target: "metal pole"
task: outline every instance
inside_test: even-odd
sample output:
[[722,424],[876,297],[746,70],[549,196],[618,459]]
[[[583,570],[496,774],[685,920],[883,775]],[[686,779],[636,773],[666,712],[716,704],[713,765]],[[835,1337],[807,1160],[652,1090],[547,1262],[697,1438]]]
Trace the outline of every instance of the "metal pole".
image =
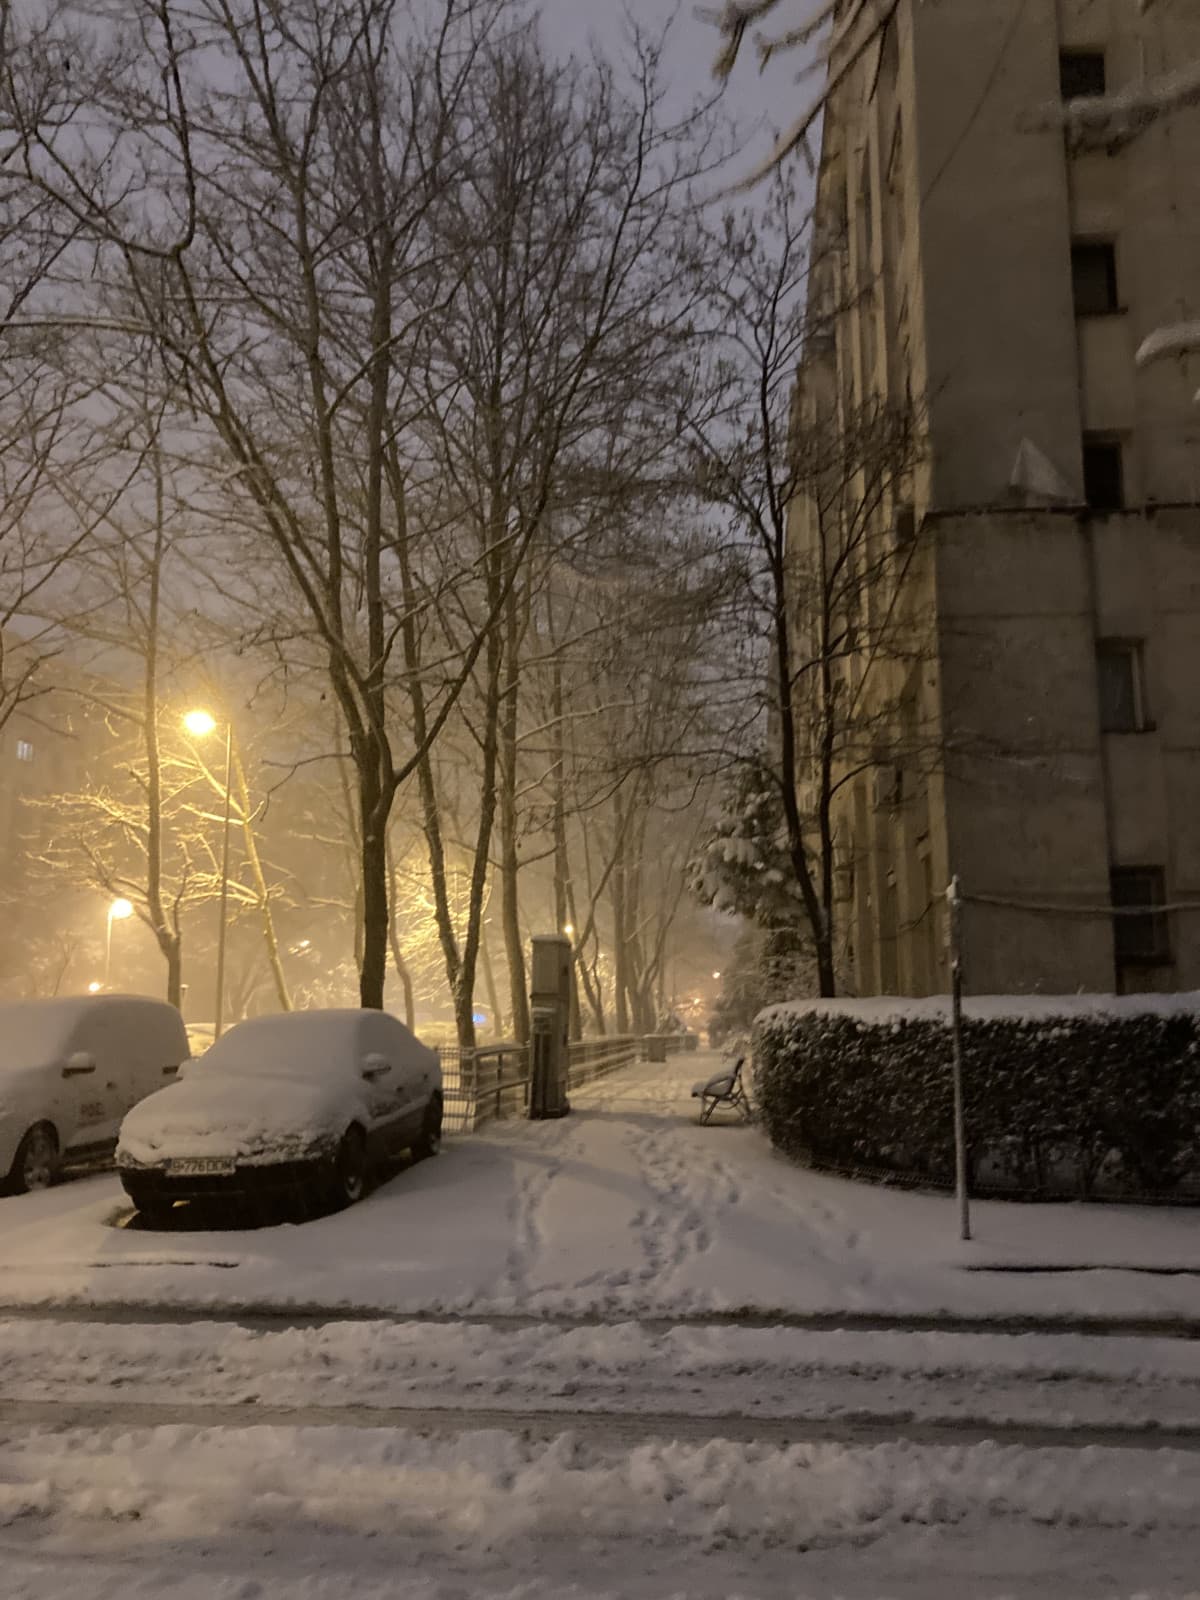
[[227,730],[221,883],[217,959],[214,1034],[214,1040],[221,1038],[223,1023],[224,980],[225,964],[231,811],[231,792],[233,736],[232,721],[227,718]]
[[110,981],[113,914],[111,902],[107,914],[106,943],[106,953],[104,975],[104,986],[107,991]]
[[963,979],[961,913],[962,904],[959,880],[956,874],[950,888],[950,932],[951,956],[954,1125],[956,1185],[961,1239],[968,1242],[971,1238],[970,1212],[967,1178],[967,1152],[964,1110],[964,1056],[962,1002]]

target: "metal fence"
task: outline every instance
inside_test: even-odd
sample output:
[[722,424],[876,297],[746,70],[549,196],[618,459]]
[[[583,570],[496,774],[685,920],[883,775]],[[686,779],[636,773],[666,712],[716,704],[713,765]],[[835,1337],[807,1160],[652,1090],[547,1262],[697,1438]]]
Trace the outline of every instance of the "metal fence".
[[578,1041],[570,1044],[568,1055],[568,1088],[575,1088],[644,1059],[641,1038],[634,1036],[619,1036]]
[[442,1067],[446,1131],[456,1133],[471,1132],[486,1121],[503,1117],[524,1115],[528,1111],[530,1076],[530,1047],[517,1042],[472,1048],[441,1046],[438,1052]]
[[[490,1120],[528,1115],[531,1075],[531,1051],[528,1045],[510,1042],[470,1048],[446,1045],[438,1049],[442,1069],[446,1132],[468,1134]],[[648,1037],[622,1036],[576,1041],[568,1047],[568,1088],[576,1088],[643,1060],[658,1059],[699,1048],[696,1035],[674,1034]]]

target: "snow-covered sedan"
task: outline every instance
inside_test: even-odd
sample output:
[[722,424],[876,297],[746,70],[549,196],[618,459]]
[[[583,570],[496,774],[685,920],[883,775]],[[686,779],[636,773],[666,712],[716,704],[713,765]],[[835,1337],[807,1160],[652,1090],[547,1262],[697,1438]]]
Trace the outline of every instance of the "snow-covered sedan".
[[377,1011],[351,1009],[298,1012],[249,1020],[232,1028],[171,1086],[137,1105],[121,1125],[116,1161],[126,1193],[148,1221],[163,1217],[178,1200],[275,1194],[324,1203],[350,1204],[362,1197],[372,1163],[411,1150],[418,1156],[436,1155],[442,1139],[443,1095],[439,1058],[394,1017]]

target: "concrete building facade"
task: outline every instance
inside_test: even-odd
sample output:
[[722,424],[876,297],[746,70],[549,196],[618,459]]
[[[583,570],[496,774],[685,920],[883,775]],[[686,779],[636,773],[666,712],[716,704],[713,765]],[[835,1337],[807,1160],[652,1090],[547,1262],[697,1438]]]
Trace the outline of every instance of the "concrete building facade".
[[[925,645],[905,662],[877,663],[867,691],[892,725],[872,768],[847,777],[837,799],[841,940],[851,986],[861,993],[940,993],[948,984],[944,887],[957,874],[965,895],[967,985],[978,994],[1200,988],[1200,404],[1200,359],[1135,367],[1137,345],[1158,325],[1200,315],[1200,107],[1184,110],[1130,137],[1086,144],[1038,112],[1062,99],[1120,88],[1200,59],[1200,0],[1170,0],[1141,15],[1137,0],[900,0],[883,36],[836,85],[827,108],[819,173],[811,304],[815,335],[798,385],[798,425],[843,417],[871,402],[914,409],[925,440],[920,459],[880,514],[878,537],[911,540],[903,600]],[[812,506],[799,499],[788,531],[798,560],[812,540]],[[1190,904],[1198,908],[1114,918],[1108,907]],[[919,742],[903,735],[902,715],[923,731]]]

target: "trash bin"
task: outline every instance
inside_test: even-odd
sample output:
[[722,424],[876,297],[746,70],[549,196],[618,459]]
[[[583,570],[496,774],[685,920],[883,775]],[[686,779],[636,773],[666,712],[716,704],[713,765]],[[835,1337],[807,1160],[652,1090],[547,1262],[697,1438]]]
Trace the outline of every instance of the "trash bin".
[[646,1036],[645,1044],[646,1050],[646,1060],[650,1062],[665,1063],[667,1059],[667,1040],[665,1036],[657,1035]]

